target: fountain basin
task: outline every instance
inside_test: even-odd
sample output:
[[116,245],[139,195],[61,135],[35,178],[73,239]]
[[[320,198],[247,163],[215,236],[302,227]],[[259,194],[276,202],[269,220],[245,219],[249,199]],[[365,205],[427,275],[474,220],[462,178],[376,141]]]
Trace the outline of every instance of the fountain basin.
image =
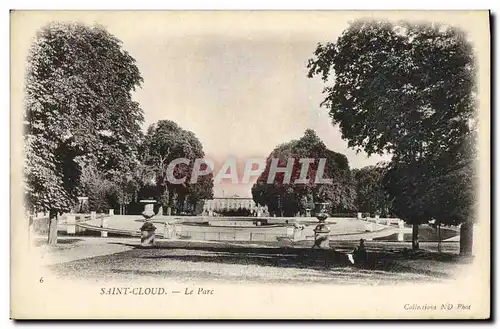
[[216,226],[200,225],[193,225],[191,222],[191,225],[176,225],[176,232],[181,239],[186,239],[210,241],[276,241],[280,238],[293,236],[293,227],[280,225],[276,225],[247,227]]
[[243,218],[231,217],[210,220],[202,222],[181,222],[176,225],[176,232],[182,238],[197,240],[228,241],[275,241],[279,238],[284,237],[288,237],[293,235],[293,227],[284,223],[280,223],[270,224],[266,218],[250,217]]
[[259,226],[268,225],[268,221],[265,219],[240,219],[242,220],[234,219],[227,219],[229,220],[221,219],[223,220],[218,220],[208,221],[208,225],[210,226],[221,227],[255,227]]

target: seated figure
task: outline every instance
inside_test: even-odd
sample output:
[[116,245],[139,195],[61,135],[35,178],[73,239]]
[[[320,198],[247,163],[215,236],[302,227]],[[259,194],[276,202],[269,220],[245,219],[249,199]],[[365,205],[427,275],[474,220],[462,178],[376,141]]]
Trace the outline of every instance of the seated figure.
[[366,263],[367,259],[367,253],[365,248],[364,239],[360,239],[360,241],[359,246],[354,249],[353,254],[354,263],[356,264],[361,263]]

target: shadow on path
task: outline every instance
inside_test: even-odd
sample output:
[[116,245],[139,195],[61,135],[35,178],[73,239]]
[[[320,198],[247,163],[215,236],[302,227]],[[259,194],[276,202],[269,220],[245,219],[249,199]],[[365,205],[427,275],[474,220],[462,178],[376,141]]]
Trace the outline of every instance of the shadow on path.
[[408,260],[430,260],[440,262],[459,262],[460,258],[456,255],[443,253],[439,254],[425,251],[414,253],[405,249],[401,250],[368,250],[366,263],[359,264],[352,264],[348,259],[347,247],[342,248],[344,252],[333,249],[313,249],[309,247],[283,247],[253,246],[235,245],[227,243],[203,243],[177,241],[165,243],[159,243],[153,247],[142,247],[136,244],[124,244],[135,249],[122,253],[124,257],[152,261],[179,261],[203,263],[249,265],[321,270],[329,270],[337,268],[350,267],[360,270],[391,272],[401,273],[405,272],[425,275],[435,277],[448,277],[448,274],[442,272],[437,268],[411,266]]

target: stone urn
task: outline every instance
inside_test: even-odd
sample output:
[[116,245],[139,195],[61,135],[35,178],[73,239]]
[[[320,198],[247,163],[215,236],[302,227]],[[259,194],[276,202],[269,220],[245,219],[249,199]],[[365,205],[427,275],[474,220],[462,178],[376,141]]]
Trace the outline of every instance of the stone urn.
[[326,211],[326,207],[330,203],[318,203],[319,209],[318,213],[317,213],[316,217],[319,221],[318,225],[314,228],[314,237],[315,241],[313,247],[314,248],[316,247],[322,249],[331,249],[329,244],[330,240],[329,235],[331,230],[326,224],[326,220],[329,216]]
[[154,204],[157,202],[154,200],[140,200],[140,203],[144,204],[144,211],[142,212],[142,216],[147,220],[148,220],[155,216],[154,209]]
[[142,226],[140,229],[141,233],[141,246],[145,247],[152,246],[154,245],[155,241],[155,234],[156,228],[151,221],[146,221]]

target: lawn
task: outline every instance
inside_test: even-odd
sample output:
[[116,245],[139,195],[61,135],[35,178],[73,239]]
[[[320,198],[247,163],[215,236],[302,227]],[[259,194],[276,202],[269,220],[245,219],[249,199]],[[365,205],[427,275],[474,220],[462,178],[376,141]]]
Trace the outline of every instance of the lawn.
[[447,252],[439,253],[431,251],[411,252],[407,243],[383,242],[367,242],[368,262],[362,265],[352,265],[345,254],[355,247],[355,242],[332,242],[332,250],[313,250],[306,242],[295,244],[288,242],[242,243],[179,241],[158,241],[154,248],[141,248],[135,240],[127,239],[108,241],[99,238],[98,243],[122,247],[127,250],[115,253],[54,264],[49,266],[55,274],[66,277],[104,281],[131,281],[145,279],[168,279],[183,282],[202,280],[213,280],[225,282],[286,283],[326,283],[349,284],[393,284],[425,280],[430,282],[453,279],[456,269],[464,266],[471,260],[460,258],[456,253],[459,244],[449,242]]

